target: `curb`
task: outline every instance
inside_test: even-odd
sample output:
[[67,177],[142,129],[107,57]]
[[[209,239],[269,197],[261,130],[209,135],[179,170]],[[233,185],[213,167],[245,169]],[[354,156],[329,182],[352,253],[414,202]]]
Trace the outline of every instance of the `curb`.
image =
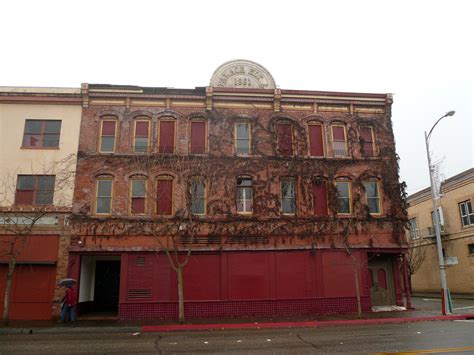
[[317,328],[335,326],[367,325],[384,324],[397,324],[411,322],[442,321],[464,320],[469,319],[474,319],[474,314],[466,314],[462,315],[440,316],[413,317],[391,318],[368,319],[346,320],[324,321],[296,322],[272,323],[252,323],[230,324],[197,324],[175,325],[147,326],[141,326],[141,332],[164,332],[185,331],[208,330],[221,330],[244,329],[267,329],[290,328],[294,328],[313,327]]
[[103,333],[134,333],[142,331],[140,326],[129,327],[131,326],[123,327],[118,326],[116,327],[92,327],[70,326],[65,326],[63,327],[46,327],[36,328],[32,327],[14,328],[0,328],[0,335],[5,334],[55,334],[88,333],[94,333],[98,334]]

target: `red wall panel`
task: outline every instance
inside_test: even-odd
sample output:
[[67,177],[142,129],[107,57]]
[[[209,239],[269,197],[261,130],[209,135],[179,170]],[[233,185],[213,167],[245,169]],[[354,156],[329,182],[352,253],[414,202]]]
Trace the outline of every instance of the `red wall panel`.
[[197,257],[192,256],[184,271],[184,292],[185,300],[221,300],[221,282],[220,278],[221,274],[220,265],[221,254],[202,254]]
[[[323,291],[324,297],[341,297],[356,296],[354,269],[353,263],[349,255],[344,251],[330,251],[328,252],[321,253],[323,269],[322,278],[323,276]],[[357,260],[356,263],[359,273],[359,282],[361,294],[364,294],[364,285],[362,275],[362,271],[367,268],[365,267],[363,257],[356,252],[353,252]]]
[[304,254],[300,252],[279,252],[274,254],[276,259],[275,265],[276,271],[276,298],[280,299],[301,298],[316,295],[309,295],[307,291],[307,275],[309,272],[309,268],[312,265],[307,265],[307,253]]

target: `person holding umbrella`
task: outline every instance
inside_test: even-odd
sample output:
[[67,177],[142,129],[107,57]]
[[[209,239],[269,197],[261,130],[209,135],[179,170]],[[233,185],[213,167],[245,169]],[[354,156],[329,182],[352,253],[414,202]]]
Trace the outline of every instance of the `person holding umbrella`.
[[61,311],[60,322],[66,322],[67,319],[72,322],[76,321],[75,320],[75,311],[74,307],[75,303],[75,294],[73,288],[72,290],[72,285],[77,281],[73,279],[64,279],[59,282],[59,286],[66,286],[66,292],[64,297],[62,301],[62,307]]

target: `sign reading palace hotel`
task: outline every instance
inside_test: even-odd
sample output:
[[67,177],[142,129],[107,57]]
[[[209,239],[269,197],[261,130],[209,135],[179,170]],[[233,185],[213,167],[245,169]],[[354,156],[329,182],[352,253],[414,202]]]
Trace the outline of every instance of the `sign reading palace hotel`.
[[275,89],[275,82],[271,74],[262,66],[254,62],[246,60],[234,60],[222,64],[214,73],[211,79],[210,86],[215,87],[246,88]]

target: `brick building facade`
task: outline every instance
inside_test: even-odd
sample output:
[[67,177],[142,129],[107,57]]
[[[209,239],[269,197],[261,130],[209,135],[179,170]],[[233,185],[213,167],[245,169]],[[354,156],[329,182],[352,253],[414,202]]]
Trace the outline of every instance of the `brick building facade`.
[[404,236],[405,215],[401,198],[391,121],[392,95],[283,90],[274,88],[273,78],[261,67],[251,62],[230,63],[217,70],[209,88],[177,89],[82,84],[83,106],[72,223],[73,229],[69,258],[69,276],[80,279],[77,290],[80,314],[98,311],[117,312],[120,319],[176,318],[178,314],[178,286],[180,277],[167,256],[184,260],[189,250],[191,256],[182,271],[186,317],[314,314],[357,311],[357,292],[364,311],[375,305],[403,304],[404,255],[406,251]]

